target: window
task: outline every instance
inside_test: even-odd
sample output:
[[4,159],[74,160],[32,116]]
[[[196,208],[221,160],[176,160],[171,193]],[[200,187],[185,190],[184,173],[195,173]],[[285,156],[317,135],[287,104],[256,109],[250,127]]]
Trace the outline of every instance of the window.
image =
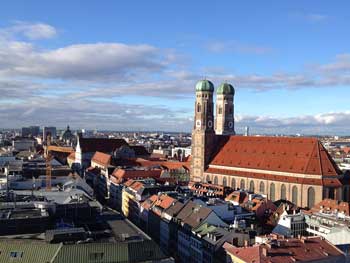
[[245,189],[245,183],[243,178],[240,183],[240,189]]
[[236,187],[236,182],[234,178],[232,178],[231,182],[231,186],[234,190]]
[[314,206],[315,202],[315,191],[313,187],[309,187],[308,190],[308,195],[307,204],[309,208],[312,208]]
[[249,191],[254,193],[255,190],[254,181],[250,181]]
[[280,199],[286,200],[286,187],[283,183],[281,187],[281,192]]
[[264,193],[265,191],[265,187],[264,182],[260,182],[259,191],[260,193]]
[[206,181],[208,184],[211,180],[210,181],[210,176],[208,175],[207,174]]
[[222,114],[222,107],[220,105],[218,112],[219,110],[218,114]]
[[296,206],[298,203],[298,191],[297,186],[293,186],[292,191],[292,204],[293,202]]
[[201,112],[201,106],[199,102],[197,105],[197,112]]
[[223,177],[223,186],[227,186],[227,181],[226,177]]
[[275,184],[273,183],[271,183],[270,188],[270,200],[274,202],[275,200]]
[[218,179],[216,175],[214,178],[214,184],[217,185],[218,185]]
[[89,259],[92,260],[102,260],[103,258],[104,253],[102,252],[96,252],[92,253],[89,253]]
[[23,254],[23,252],[16,251],[12,251],[11,253],[10,251],[10,258],[22,258]]

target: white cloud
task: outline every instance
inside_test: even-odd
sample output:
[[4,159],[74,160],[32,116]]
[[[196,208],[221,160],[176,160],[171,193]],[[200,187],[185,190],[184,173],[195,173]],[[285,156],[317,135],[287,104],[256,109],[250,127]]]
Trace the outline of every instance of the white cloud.
[[30,40],[47,39],[53,38],[57,35],[57,31],[53,26],[43,23],[32,23],[21,21],[16,21],[12,26],[5,28],[3,28],[0,32],[0,34],[8,38],[12,38],[17,36],[18,35],[23,36]]
[[252,54],[259,55],[268,53],[272,51],[272,49],[268,47],[256,45],[247,44],[239,43],[238,41],[234,41],[230,40],[232,41],[214,41],[207,43],[206,48],[208,50],[211,52],[216,53],[235,53]]

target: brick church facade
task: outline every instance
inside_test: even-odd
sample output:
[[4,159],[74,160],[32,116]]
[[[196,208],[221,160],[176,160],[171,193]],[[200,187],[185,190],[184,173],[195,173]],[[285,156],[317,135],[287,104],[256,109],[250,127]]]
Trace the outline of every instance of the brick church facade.
[[208,80],[202,80],[196,84],[196,94],[194,124],[192,135],[192,150],[191,181],[205,182],[237,188],[263,194],[273,201],[280,199],[288,200],[302,207],[310,207],[326,198],[349,201],[350,186],[349,179],[341,172],[319,140],[314,138],[236,136],[234,128],[234,87],[227,83],[222,84],[217,88],[215,118],[213,98],[214,92],[214,85]]

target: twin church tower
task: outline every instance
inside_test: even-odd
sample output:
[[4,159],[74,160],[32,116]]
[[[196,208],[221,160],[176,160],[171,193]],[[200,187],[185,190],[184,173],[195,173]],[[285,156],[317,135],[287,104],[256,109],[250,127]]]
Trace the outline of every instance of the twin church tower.
[[235,135],[234,124],[234,97],[235,91],[233,86],[228,83],[224,83],[219,86],[216,93],[216,99],[215,120],[214,117],[214,102],[213,104],[214,87],[213,83],[208,80],[201,80],[196,85],[196,97],[195,106],[194,125],[192,135],[192,153],[191,176],[191,181],[204,181],[203,178],[204,172],[213,154],[219,143],[221,135]]

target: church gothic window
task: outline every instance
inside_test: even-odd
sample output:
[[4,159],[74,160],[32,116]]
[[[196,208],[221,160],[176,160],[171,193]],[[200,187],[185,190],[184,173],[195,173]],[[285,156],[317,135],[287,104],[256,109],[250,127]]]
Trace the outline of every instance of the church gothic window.
[[273,183],[271,183],[270,188],[270,200],[274,202],[275,200],[275,184]]
[[223,177],[223,186],[227,186],[227,181],[226,177]]
[[219,114],[222,114],[222,107],[220,105],[219,110]]
[[232,178],[231,182],[231,186],[234,190],[236,187],[236,180],[233,178]]
[[206,180],[207,183],[211,182],[210,181],[210,177],[211,176],[207,175]]
[[254,181],[250,181],[249,191],[254,193],[255,188],[254,190],[255,187],[254,186]]
[[293,202],[296,206],[298,202],[298,191],[297,186],[293,186],[292,191],[292,204]]
[[241,190],[245,189],[245,183],[243,178],[240,183],[240,188]]
[[314,206],[315,202],[315,191],[313,187],[309,187],[307,193],[307,205],[310,209],[311,208]]
[[199,102],[197,105],[197,111],[198,113],[201,112],[201,106]]
[[260,182],[260,184],[259,189],[260,193],[264,193],[265,191],[265,187],[264,182]]
[[286,186],[283,184],[282,183],[281,190],[281,194],[280,199],[286,200]]
[[214,178],[214,184],[217,185],[218,185],[218,179],[216,175]]

